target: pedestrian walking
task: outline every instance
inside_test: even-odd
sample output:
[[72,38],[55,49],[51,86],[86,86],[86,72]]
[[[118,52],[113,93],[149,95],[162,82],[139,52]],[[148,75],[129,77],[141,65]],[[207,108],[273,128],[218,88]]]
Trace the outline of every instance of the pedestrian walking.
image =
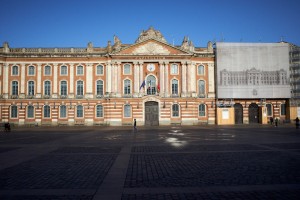
[[275,127],[279,126],[278,125],[278,118],[275,118]]
[[295,120],[296,122],[296,129],[299,129],[299,118],[297,116]]
[[136,119],[134,119],[134,133],[138,132],[137,131],[136,124]]
[[270,116],[270,124],[273,125],[273,121],[274,121],[272,116],[271,118]]

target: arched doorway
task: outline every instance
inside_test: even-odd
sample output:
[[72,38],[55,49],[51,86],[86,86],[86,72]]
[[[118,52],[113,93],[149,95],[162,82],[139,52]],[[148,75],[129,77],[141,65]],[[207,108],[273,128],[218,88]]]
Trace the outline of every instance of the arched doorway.
[[152,101],[150,101],[145,103],[145,126],[158,126],[159,124],[159,113],[158,102]]
[[259,109],[257,104],[253,103],[252,102],[249,106],[248,110],[249,116],[249,123],[259,123]]
[[147,91],[147,95],[155,95],[156,93],[156,79],[153,75],[149,75],[147,78],[146,85]]
[[235,124],[242,124],[243,122],[243,107],[240,103],[236,103],[234,106],[235,118]]

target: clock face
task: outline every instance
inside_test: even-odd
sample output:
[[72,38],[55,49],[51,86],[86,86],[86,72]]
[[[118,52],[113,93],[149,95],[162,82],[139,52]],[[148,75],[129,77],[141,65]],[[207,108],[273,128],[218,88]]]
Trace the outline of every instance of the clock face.
[[151,72],[155,70],[155,65],[153,64],[148,64],[147,66],[147,70]]

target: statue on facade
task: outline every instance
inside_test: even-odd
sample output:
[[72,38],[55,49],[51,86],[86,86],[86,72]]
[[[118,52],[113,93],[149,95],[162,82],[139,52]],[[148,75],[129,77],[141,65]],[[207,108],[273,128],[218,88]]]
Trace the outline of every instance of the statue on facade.
[[122,44],[120,39],[115,35],[114,36],[114,41],[113,50],[115,51],[119,51],[121,48],[121,44]]

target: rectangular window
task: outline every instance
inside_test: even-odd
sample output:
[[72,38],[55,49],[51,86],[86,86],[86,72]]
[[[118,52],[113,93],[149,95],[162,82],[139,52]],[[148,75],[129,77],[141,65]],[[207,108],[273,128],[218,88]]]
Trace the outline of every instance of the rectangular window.
[[171,67],[171,74],[178,74],[178,65],[176,64],[172,64]]
[[124,75],[130,75],[131,73],[131,65],[129,64],[125,64],[124,67]]
[[44,71],[44,75],[49,76],[47,75],[51,75],[51,67],[49,66],[45,66]]
[[129,105],[125,105],[124,108],[124,117],[131,117],[131,106]]
[[102,105],[98,105],[97,107],[97,111],[96,116],[99,117],[103,117],[103,106]]
[[286,115],[286,104],[281,104],[281,115]]
[[66,115],[67,109],[65,105],[61,105],[63,106],[60,106],[60,118],[65,118],[68,116]]
[[18,113],[18,109],[17,106],[11,106],[11,118],[17,118],[18,114],[17,116]]
[[98,65],[97,68],[97,75],[103,75],[103,66],[102,65]]
[[60,74],[63,75],[67,75],[67,66],[61,66],[60,70],[61,68]]
[[77,105],[77,115],[75,116],[79,117],[83,117],[83,106],[79,105],[78,107]]
[[46,105],[45,107],[44,105],[44,118],[50,118],[50,106]]
[[34,107],[32,106],[28,106],[27,111],[27,118],[34,118]]
[[84,74],[83,70],[83,66],[77,66],[77,75],[83,75]]

